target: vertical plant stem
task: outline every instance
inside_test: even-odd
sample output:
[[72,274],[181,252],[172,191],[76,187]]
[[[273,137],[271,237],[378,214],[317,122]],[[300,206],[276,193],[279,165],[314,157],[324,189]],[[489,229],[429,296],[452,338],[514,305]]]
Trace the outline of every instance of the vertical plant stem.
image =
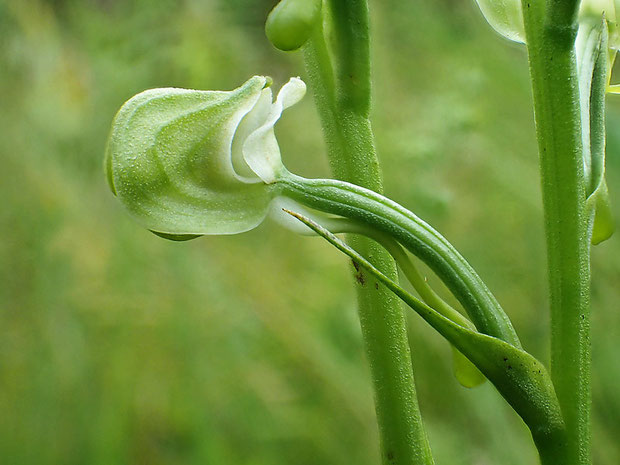
[[[334,52],[334,69],[322,28],[318,27],[304,50],[306,64],[326,139],[331,168],[336,177],[376,191],[382,192],[382,181],[371,126],[368,117],[370,106],[370,75],[368,21],[368,9],[366,0],[330,0],[323,6],[330,8],[337,48]],[[398,298],[361,269],[355,269],[355,278],[361,326],[374,389],[376,411],[380,434],[382,463],[393,465],[431,465],[433,461],[418,406],[404,315]],[[364,256],[370,258],[390,279],[396,279],[397,273],[393,259],[384,249],[370,239],[351,236],[348,242]]]
[[590,463],[590,376],[589,295],[590,276],[584,173],[581,142],[581,128],[577,73],[574,46],[577,29],[576,18],[577,1],[550,0],[546,2],[523,0],[523,6],[534,100],[537,133],[539,148],[548,260],[551,321],[551,373],[566,425],[567,443],[564,448],[554,450],[552,454],[564,453],[564,457],[542,457],[545,464],[585,465]]

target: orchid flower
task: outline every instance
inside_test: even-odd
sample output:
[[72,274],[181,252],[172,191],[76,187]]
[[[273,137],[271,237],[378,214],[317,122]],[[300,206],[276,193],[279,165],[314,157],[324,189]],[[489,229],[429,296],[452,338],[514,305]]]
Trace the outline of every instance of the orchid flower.
[[246,231],[259,225],[267,214],[275,192],[269,188],[284,169],[273,128],[283,110],[297,103],[305,95],[306,86],[299,78],[292,78],[280,91],[275,102],[272,101],[271,81],[268,77],[256,76],[237,89],[229,92],[188,90],[172,88],[154,89],[140,93],[124,104],[115,117],[106,152],[106,172],[110,187],[133,216],[148,229],[170,238],[182,239],[208,234],[232,234]]

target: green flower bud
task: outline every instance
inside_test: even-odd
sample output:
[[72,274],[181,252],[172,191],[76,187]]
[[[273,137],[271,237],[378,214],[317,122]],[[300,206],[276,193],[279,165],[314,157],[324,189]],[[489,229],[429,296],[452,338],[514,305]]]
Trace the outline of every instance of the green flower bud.
[[283,51],[292,51],[301,47],[309,38],[314,27],[320,16],[322,0],[283,0],[275,6],[268,16],[265,27],[265,31],[268,38],[275,47]]
[[281,162],[280,153],[273,129],[283,110],[299,101],[305,93],[305,83],[294,77],[282,89],[274,103],[268,78],[256,75],[238,89],[228,92],[191,90],[170,88],[148,90],[137,95],[123,105],[114,120],[106,151],[106,176],[113,191],[133,216],[147,228],[168,238],[177,240],[204,234],[235,234],[252,229],[262,222],[269,210],[269,205],[275,194],[272,185],[280,174],[286,171]]

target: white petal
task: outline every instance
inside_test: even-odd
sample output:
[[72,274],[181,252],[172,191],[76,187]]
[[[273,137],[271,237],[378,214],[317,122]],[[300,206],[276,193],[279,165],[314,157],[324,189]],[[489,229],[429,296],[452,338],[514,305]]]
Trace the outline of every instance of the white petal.
[[286,109],[292,106],[300,101],[304,96],[306,92],[306,85],[301,79],[297,77],[292,77],[288,83],[284,85],[278,94],[276,103],[280,102],[282,105],[282,110]]
[[273,100],[271,88],[269,87],[262,90],[260,97],[252,109],[245,116],[237,128],[232,144],[232,163],[235,171],[240,180],[247,182],[259,182],[261,181],[246,163],[243,154],[243,146],[248,136],[261,127],[269,116],[273,104]]
[[275,182],[278,174],[284,168],[281,161],[281,157],[279,147],[274,132],[273,127],[280,117],[283,110],[295,104],[305,95],[306,87],[302,80],[298,78],[291,78],[289,82],[283,86],[264,123],[248,136],[243,146],[243,155],[247,164],[265,183],[269,184]]

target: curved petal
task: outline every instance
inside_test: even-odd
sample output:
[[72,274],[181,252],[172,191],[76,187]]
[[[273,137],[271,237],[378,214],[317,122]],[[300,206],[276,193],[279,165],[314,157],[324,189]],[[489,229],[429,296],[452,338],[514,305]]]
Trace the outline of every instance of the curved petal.
[[250,112],[247,113],[239,125],[235,134],[232,144],[232,159],[233,167],[239,178],[247,182],[263,182],[247,164],[243,155],[243,145],[249,136],[264,124],[270,114],[273,104],[272,89],[269,87],[262,90],[261,94],[257,102]]
[[291,78],[288,83],[283,86],[264,123],[248,136],[243,146],[243,155],[246,163],[267,185],[276,181],[278,175],[283,169],[279,147],[274,132],[273,127],[280,117],[283,110],[293,105],[301,100],[305,94],[307,88],[300,78]]

